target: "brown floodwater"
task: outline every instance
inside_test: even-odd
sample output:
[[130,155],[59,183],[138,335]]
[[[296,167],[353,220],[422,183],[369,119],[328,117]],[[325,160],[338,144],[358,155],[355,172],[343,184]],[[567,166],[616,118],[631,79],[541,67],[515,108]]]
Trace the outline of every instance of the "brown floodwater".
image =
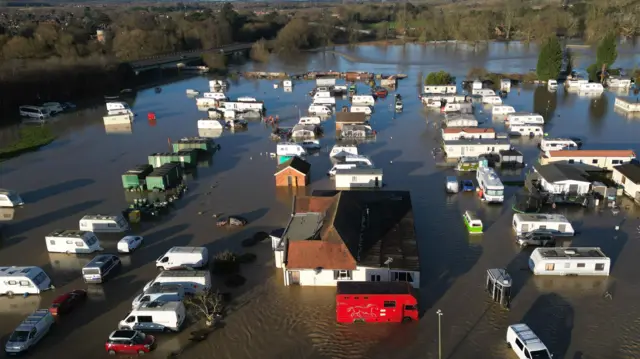
[[[640,358],[640,282],[636,276],[640,239],[640,211],[625,199],[621,213],[615,215],[609,210],[557,209],[568,216],[580,233],[572,240],[575,245],[601,246],[614,262],[609,278],[534,278],[527,269],[527,254],[513,244],[511,199],[502,206],[486,206],[471,194],[445,195],[444,178],[454,172],[436,167],[430,151],[437,146],[439,113],[422,111],[416,84],[419,73],[445,69],[462,78],[470,66],[485,66],[492,70],[519,72],[535,67],[536,51],[521,44],[493,44],[477,51],[449,46],[363,47],[342,50],[357,64],[335,54],[309,54],[294,60],[274,60],[267,65],[245,64],[238,69],[271,69],[296,73],[311,69],[354,70],[409,74],[396,91],[404,97],[405,111],[394,116],[392,96],[377,103],[371,125],[380,132],[375,142],[361,144],[359,149],[383,169],[386,188],[411,191],[420,252],[422,320],[408,325],[339,325],[335,323],[335,288],[283,287],[281,271],[275,269],[269,242],[245,249],[239,243],[256,232],[279,228],[287,222],[293,192],[275,189],[273,175],[276,163],[268,154],[275,151],[275,143],[269,140],[270,128],[254,120],[246,132],[226,132],[215,140],[222,148],[188,177],[189,191],[170,215],[135,230],[146,238],[143,246],[130,256],[122,256],[124,267],[118,276],[103,285],[90,287],[90,301],[60,322],[30,355],[35,358],[68,357],[80,358],[104,354],[104,340],[129,310],[132,297],[157,274],[153,261],[172,246],[206,245],[212,253],[226,249],[256,253],[257,261],[242,268],[247,284],[231,291],[216,281],[216,287],[233,293],[234,301],[224,326],[199,343],[189,342],[191,327],[176,335],[159,335],[159,345],[152,357],[165,358],[171,353],[190,358],[438,358],[438,309],[442,310],[442,358],[516,358],[503,344],[508,324],[528,322],[558,358]],[[0,249],[0,265],[39,265],[52,277],[56,289],[39,297],[0,298],[0,337],[4,340],[29,312],[47,306],[55,296],[76,288],[86,288],[79,271],[91,257],[47,253],[43,236],[57,228],[74,229],[85,213],[115,213],[125,208],[129,197],[121,187],[120,174],[137,163],[146,163],[148,154],[168,150],[167,139],[198,135],[196,120],[207,115],[197,111],[194,100],[185,96],[185,89],[207,90],[208,78],[196,77],[162,86],[161,94],[150,89],[137,92],[130,102],[138,117],[131,127],[106,130],[102,123],[103,106],[62,116],[52,125],[61,137],[39,151],[0,163],[0,186],[19,191],[27,204],[15,211],[2,210],[14,219],[5,223]],[[584,139],[584,148],[631,148],[640,152],[640,121],[613,112],[615,94],[607,93],[594,100],[563,92],[551,93],[539,86],[512,90],[505,102],[522,111],[537,111],[547,118],[546,131],[552,136],[572,135]],[[312,82],[296,82],[292,94],[273,88],[274,81],[237,80],[231,82],[229,97],[251,96],[265,101],[270,116],[278,114],[284,126],[294,125],[300,108],[304,114]],[[514,296],[510,312],[491,303],[483,290],[486,269],[505,266],[514,278]],[[324,122],[323,151],[308,158],[312,166],[312,186],[296,194],[334,187],[324,173],[331,167],[327,152],[333,144],[334,120]],[[242,214],[251,222],[246,228],[226,231],[216,227],[213,213]],[[467,209],[476,210],[485,222],[484,235],[469,237],[460,216]],[[537,155],[536,140],[514,140],[515,146],[524,152],[529,166]],[[620,66],[629,67],[636,61],[633,48],[620,48]],[[478,116],[486,125],[502,129],[503,123],[486,115],[488,110],[478,106]],[[116,235],[99,236],[107,252],[115,252]],[[2,139],[15,137],[15,127],[2,129]],[[145,119],[150,110],[158,116],[153,124]],[[513,195],[520,189],[508,186],[507,195]],[[524,170],[509,175],[522,178]],[[347,102],[339,99],[338,108]]]

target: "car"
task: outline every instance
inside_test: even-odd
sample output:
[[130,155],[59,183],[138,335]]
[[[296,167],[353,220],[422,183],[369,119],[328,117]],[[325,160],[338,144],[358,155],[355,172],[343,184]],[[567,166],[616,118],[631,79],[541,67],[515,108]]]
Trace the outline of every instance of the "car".
[[67,314],[73,310],[76,307],[84,303],[87,297],[87,291],[78,289],[65,294],[61,295],[54,299],[48,311],[54,316]]
[[475,190],[475,186],[472,180],[463,180],[462,183],[462,188],[464,192],[473,191]]
[[144,237],[140,236],[124,236],[117,244],[117,251],[120,253],[129,253],[133,251],[139,247],[143,242]]
[[248,222],[245,218],[238,216],[231,216],[227,217],[224,217],[220,219],[215,224],[219,227],[228,226],[226,225],[233,226],[243,226],[247,224]]
[[112,355],[121,354],[134,354],[143,355],[152,351],[155,347],[155,337],[136,330],[115,330],[110,335],[105,344],[105,348],[108,354]]
[[533,246],[552,246],[556,244],[555,232],[551,230],[541,229],[537,229],[519,236],[516,239],[516,243],[522,247]]

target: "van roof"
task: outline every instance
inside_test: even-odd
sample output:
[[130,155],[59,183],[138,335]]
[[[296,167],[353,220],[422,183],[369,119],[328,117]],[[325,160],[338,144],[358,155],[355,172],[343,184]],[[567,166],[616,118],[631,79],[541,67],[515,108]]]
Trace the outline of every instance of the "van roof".
[[165,302],[157,301],[153,301],[151,302],[146,302],[139,305],[134,311],[174,311],[178,309],[182,305],[182,302],[169,301]]
[[204,253],[207,249],[204,247],[173,247],[166,253]]
[[31,314],[21,322],[15,330],[18,331],[29,331],[35,327],[37,323],[38,323],[44,318],[51,315],[48,309],[38,309]]
[[83,267],[86,268],[100,268],[109,258],[118,257],[112,254],[100,254],[95,257],[88,263]]
[[373,295],[378,294],[412,294],[412,286],[407,282],[357,282],[341,281],[337,283],[337,294],[369,294]]
[[172,270],[170,271],[164,271],[159,274],[158,277],[184,277],[182,278],[195,277],[206,276],[210,273],[208,271],[186,270]]
[[123,217],[119,215],[106,215],[96,214],[92,214],[90,215],[86,215],[80,220],[111,220],[116,221]]
[[63,237],[82,238],[88,233],[93,233],[88,231],[74,230],[68,230],[56,229],[47,235],[47,237]]
[[158,283],[153,285],[152,285],[145,291],[144,291],[143,295],[151,294],[164,293],[175,293],[180,291],[183,285],[171,283]]
[[7,266],[5,267],[0,267],[0,277],[27,277],[32,278],[41,273],[44,271],[39,267],[33,266],[24,266],[20,267],[12,266]]
[[539,339],[537,335],[531,330],[527,324],[520,324],[516,324],[508,326],[525,345],[529,351],[545,350],[547,349],[543,342]]

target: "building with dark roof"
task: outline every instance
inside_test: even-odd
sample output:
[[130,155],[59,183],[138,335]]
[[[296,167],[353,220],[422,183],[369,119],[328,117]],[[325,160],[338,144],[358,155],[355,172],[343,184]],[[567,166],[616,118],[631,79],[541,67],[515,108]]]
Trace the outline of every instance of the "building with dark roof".
[[298,197],[294,201],[292,214],[276,251],[276,262],[282,261],[285,285],[302,285],[335,286],[338,281],[399,281],[408,282],[417,288],[420,282],[420,270],[411,201],[409,192],[403,191],[314,191],[312,196]]
[[545,165],[536,162],[533,167],[539,178],[540,189],[551,194],[558,194],[581,195],[589,193],[591,186],[588,173],[583,170],[570,164],[562,163],[552,163]]
[[633,162],[613,167],[612,179],[623,187],[624,193],[635,200],[636,202],[640,203],[640,164],[637,162]]
[[304,160],[296,156],[277,166],[276,172],[274,175],[276,183],[276,186],[290,186],[295,187],[308,185],[310,182],[310,164]]

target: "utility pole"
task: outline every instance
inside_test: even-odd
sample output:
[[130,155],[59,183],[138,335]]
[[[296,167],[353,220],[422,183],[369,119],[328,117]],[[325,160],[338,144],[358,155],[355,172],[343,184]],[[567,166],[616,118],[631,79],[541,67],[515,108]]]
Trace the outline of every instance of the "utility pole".
[[438,316],[438,358],[441,359],[442,359],[442,355],[441,336],[441,318],[443,314],[441,310],[439,308],[436,313]]

